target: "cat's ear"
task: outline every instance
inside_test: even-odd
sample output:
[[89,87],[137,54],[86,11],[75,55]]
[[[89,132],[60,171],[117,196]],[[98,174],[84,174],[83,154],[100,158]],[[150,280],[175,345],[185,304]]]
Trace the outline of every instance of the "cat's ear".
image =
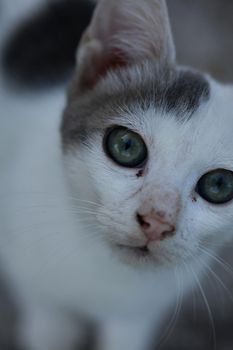
[[162,64],[173,65],[175,60],[175,52],[165,0],[100,0],[90,24],[84,35],[78,50],[77,57],[79,80],[82,89],[90,88],[94,86],[102,76],[106,74],[108,70],[118,67],[135,65],[145,60],[152,60]]

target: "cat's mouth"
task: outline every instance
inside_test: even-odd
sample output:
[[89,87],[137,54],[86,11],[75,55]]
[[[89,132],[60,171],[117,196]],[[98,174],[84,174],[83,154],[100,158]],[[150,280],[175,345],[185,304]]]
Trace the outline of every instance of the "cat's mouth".
[[136,247],[119,244],[118,247],[122,252],[130,254],[135,256],[139,258],[145,257],[149,257],[150,255],[150,251],[147,245],[143,246]]

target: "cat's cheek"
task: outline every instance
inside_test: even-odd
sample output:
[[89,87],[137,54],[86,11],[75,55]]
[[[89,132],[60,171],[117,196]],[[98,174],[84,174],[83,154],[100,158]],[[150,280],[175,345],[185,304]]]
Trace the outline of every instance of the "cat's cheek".
[[222,206],[209,204],[197,195],[196,200],[191,202],[187,207],[184,213],[182,222],[183,234],[191,243],[197,245],[197,250],[199,249],[200,254],[200,248],[209,249],[216,249],[216,247],[219,247],[232,240],[233,234],[232,223],[233,207],[232,202]]
[[137,223],[135,215],[135,210],[132,204],[132,207],[126,205],[126,206],[119,205],[114,208],[112,205],[107,207],[107,204],[106,207],[99,211],[98,216],[97,214],[97,219],[103,230],[107,234],[107,238],[112,237],[116,242],[120,243],[129,242],[133,242],[140,243],[141,239],[143,238],[139,229],[138,223]]

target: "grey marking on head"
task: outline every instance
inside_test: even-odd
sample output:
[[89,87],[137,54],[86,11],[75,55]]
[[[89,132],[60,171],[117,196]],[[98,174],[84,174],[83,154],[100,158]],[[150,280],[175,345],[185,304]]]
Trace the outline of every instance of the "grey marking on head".
[[146,110],[152,106],[157,110],[161,110],[166,113],[171,113],[175,114],[177,118],[181,118],[188,121],[202,103],[207,102],[210,96],[210,86],[205,76],[192,70],[176,69],[172,70],[160,69],[158,66],[148,63],[140,67],[136,67],[129,69],[122,69],[112,73],[91,91],[83,94],[78,89],[77,82],[73,82],[70,92],[66,110],[65,110],[61,127],[62,138],[64,149],[74,146],[85,141],[87,136],[98,130],[103,130],[109,126],[109,118],[122,114],[121,110],[130,111],[134,111],[137,106],[142,110]]
[[164,96],[164,101],[166,105],[166,111],[174,111],[178,114],[188,113],[193,114],[198,108],[202,102],[208,100],[210,95],[210,89],[209,84],[205,77],[199,73],[194,72],[190,71],[180,71],[176,79],[171,83],[165,91]]

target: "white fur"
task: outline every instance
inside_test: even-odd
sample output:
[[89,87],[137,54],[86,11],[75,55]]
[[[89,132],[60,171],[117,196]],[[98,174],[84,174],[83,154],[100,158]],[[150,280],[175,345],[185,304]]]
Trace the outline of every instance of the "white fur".
[[[198,201],[193,203],[194,188],[199,178],[209,170],[221,167],[233,170],[232,117],[232,88],[222,86],[211,80],[211,100],[199,110],[188,123],[179,122],[172,116],[160,114],[151,109],[146,112],[145,123],[141,124],[140,114],[145,112],[137,108],[132,119],[127,113],[117,122],[140,133],[149,145],[151,155],[146,177],[136,179],[134,170],[120,169],[108,160],[102,148],[101,135],[97,135],[89,147],[70,154],[64,162],[61,152],[59,129],[60,117],[64,103],[64,91],[46,92],[37,96],[30,94],[13,94],[1,78],[0,95],[1,112],[0,151],[1,166],[0,179],[0,230],[1,234],[0,255],[2,269],[7,277],[26,319],[30,320],[24,338],[31,350],[67,350],[74,337],[73,331],[64,326],[62,309],[71,310],[101,322],[104,329],[100,338],[100,350],[142,350],[148,340],[152,319],[157,332],[166,310],[179,295],[182,287],[178,278],[184,279],[186,290],[191,282],[189,265],[197,274],[201,268],[201,262],[195,261],[201,255],[197,248],[199,241],[204,239],[214,243],[225,242],[233,237],[232,226],[233,203],[214,207],[196,195]],[[179,193],[182,204],[175,237],[160,244],[160,250],[153,248],[158,257],[158,265],[131,262],[127,262],[110,248],[108,233],[115,242],[127,241],[128,235],[137,242],[142,239],[134,218],[135,212],[143,199],[140,195],[130,198],[142,186],[145,195],[171,190]],[[69,170],[75,192],[69,188],[64,169]],[[90,204],[100,198],[105,205],[100,208]],[[92,210],[97,210],[100,221],[96,220]],[[58,348],[67,337],[66,346]],[[181,266],[184,259],[187,269]],[[104,214],[105,220],[100,224]],[[43,328],[44,321],[47,326]]]

